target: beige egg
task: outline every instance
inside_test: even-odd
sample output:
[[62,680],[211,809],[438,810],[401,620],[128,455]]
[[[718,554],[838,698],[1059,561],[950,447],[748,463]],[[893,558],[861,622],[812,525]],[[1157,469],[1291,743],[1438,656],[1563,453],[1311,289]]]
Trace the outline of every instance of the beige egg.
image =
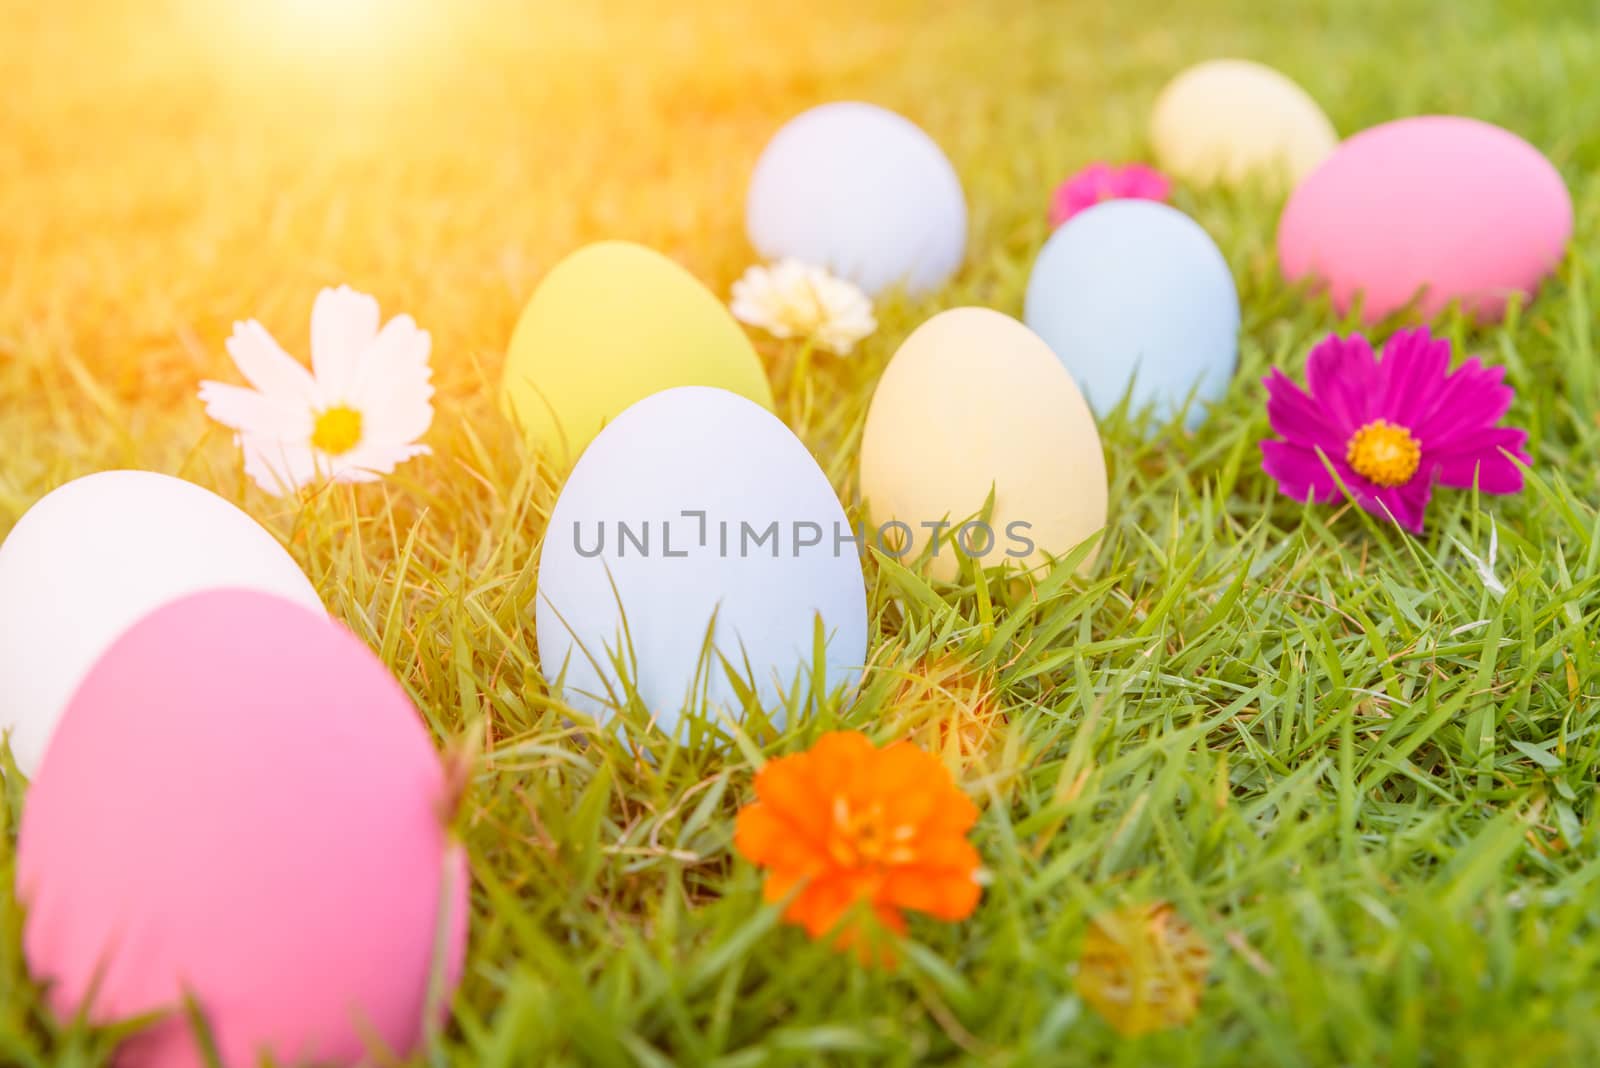
[[[1005,564],[1031,569],[1064,555],[1106,526],[1108,499],[1105,459],[1094,419],[1084,397],[1049,346],[1019,321],[990,309],[967,307],[946,311],[927,321],[905,340],[888,365],[870,404],[861,447],[861,488],[868,514],[868,538],[909,565],[936,537],[941,540],[927,564],[934,579],[953,580],[968,557],[987,567]],[[992,491],[995,505],[986,520],[981,516]]]
[[1316,102],[1296,83],[1271,67],[1245,60],[1223,59],[1204,62],[1188,69],[1169,82],[1156,101],[1151,122],[1151,139],[1159,164],[1177,178],[1200,185],[1235,185],[1256,181],[1289,189],[1330,155],[1339,142],[1336,130]]

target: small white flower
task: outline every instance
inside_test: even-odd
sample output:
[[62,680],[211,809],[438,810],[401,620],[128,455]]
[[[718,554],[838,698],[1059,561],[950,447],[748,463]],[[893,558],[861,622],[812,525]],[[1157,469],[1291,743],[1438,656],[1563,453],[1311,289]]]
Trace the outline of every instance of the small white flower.
[[266,492],[288,496],[317,481],[372,482],[414,456],[429,454],[429,447],[416,443],[433,421],[429,336],[407,315],[397,316],[379,329],[380,313],[376,299],[344,287],[321,290],[313,306],[311,328],[312,372],[288,355],[256,320],[236,324],[226,346],[239,370],[255,389],[208,381],[201,382],[199,394],[209,417],[234,430],[245,460],[245,472]]
[[874,332],[877,326],[870,299],[855,283],[833,276],[823,269],[787,258],[769,267],[752,266],[733,287],[732,314],[739,320],[762,329],[779,338],[805,338],[838,355],[847,355],[859,341]]

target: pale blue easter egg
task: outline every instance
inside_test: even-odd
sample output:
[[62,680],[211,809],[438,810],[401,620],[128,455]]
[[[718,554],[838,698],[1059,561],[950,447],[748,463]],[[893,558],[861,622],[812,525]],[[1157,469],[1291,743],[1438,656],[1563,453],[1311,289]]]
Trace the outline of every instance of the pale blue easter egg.
[[860,541],[829,480],[801,441],[765,407],[738,394],[708,386],[681,386],[639,400],[606,425],[583,452],[555,503],[539,556],[534,632],[544,676],[570,706],[607,724],[634,694],[655,726],[672,737],[686,708],[717,722],[742,718],[747,691],[779,726],[789,702],[852,687],[866,662],[869,626]]
[[961,183],[947,156],[926,133],[909,120],[884,108],[860,102],[835,102],[808,110],[783,126],[763,151],[751,178],[746,207],[747,230],[752,246],[766,259],[792,258],[821,267],[856,283],[871,296],[900,285],[914,295],[940,287],[961,265],[967,237],[967,207]]
[[1034,264],[1026,293],[1025,322],[1051,346],[1083,391],[1095,413],[1103,418],[1127,397],[1132,415],[1150,408],[1154,426],[1167,422],[1188,404],[1186,424],[1192,430],[1204,421],[1209,406],[1224,397],[1237,365],[1240,307],[1236,286],[1225,258],[1206,231],[1181,211],[1155,201],[1119,200],[1100,204],[1072,218],[1049,238]]

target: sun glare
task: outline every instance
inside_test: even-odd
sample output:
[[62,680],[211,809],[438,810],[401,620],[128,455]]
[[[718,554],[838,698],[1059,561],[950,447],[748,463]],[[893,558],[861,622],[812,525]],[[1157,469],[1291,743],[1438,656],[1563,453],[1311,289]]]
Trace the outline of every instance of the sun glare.
[[235,33],[243,37],[246,53],[302,63],[331,61],[393,60],[427,38],[430,25],[448,5],[430,4],[422,0],[269,0],[260,3],[210,6],[212,17],[229,20]]
[[320,35],[365,35],[381,29],[390,16],[398,9],[408,6],[391,0],[275,0],[262,6],[269,10],[275,8],[277,17],[288,25],[309,33]]

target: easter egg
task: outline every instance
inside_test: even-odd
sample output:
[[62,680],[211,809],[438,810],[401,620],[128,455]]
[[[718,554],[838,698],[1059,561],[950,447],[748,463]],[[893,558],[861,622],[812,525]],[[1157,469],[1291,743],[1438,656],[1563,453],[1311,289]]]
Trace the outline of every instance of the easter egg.
[[322,605],[309,580],[273,536],[228,501],[191,483],[156,473],[122,470],[96,473],[65,484],[34,503],[0,545],[0,729],[9,729],[11,750],[19,770],[31,776],[39,764],[56,723],[77,686],[101,652],[126,628],[160,604],[196,591],[221,586],[252,588],[278,594],[321,612]]
[[[996,311],[968,306],[939,313],[913,332],[892,357],[873,396],[863,432],[860,466],[861,490],[883,550],[909,564],[927,550],[931,575],[944,581],[955,577],[970,557],[985,567],[1008,564],[1031,569],[1066,554],[1105,527],[1108,501],[1106,466],[1094,419],[1082,395],[1045,342],[1017,320]],[[986,520],[980,516],[992,491],[995,502]]]
[[1025,322],[1047,342],[1084,391],[1092,408],[1103,417],[1128,397],[1132,413],[1151,407],[1158,423],[1174,416],[1193,395],[1195,403],[1187,409],[1191,429],[1204,421],[1206,406],[1224,397],[1237,364],[1240,307],[1236,287],[1226,260],[1205,230],[1177,209],[1152,201],[1122,200],[1100,204],[1072,218],[1049,238],[1033,265],[1025,298]]
[[[606,722],[632,685],[660,730],[672,735],[686,706],[741,713],[723,660],[780,723],[784,694],[828,691],[852,683],[865,661],[867,634],[865,591],[858,542],[830,483],[800,441],[771,413],[739,395],[708,387],[681,387],[639,401],[606,427],[580,459],[557,500],[540,553],[536,613],[537,646],[545,676],[571,706]],[[814,663],[818,621],[826,643],[825,664]],[[708,643],[718,656],[702,656]]]
[[1151,140],[1160,165],[1176,177],[1198,185],[1263,183],[1288,188],[1317,166],[1337,147],[1338,134],[1317,103],[1292,80],[1268,66],[1245,60],[1221,59],[1203,62],[1180,73],[1162,90],[1151,116]]
[[1420,296],[1419,309],[1430,318],[1455,300],[1481,321],[1498,320],[1512,295],[1530,296],[1560,262],[1573,231],[1573,202],[1559,172],[1540,152],[1513,133],[1476,119],[1425,115],[1382,124],[1354,136],[1297,188],[1284,209],[1277,236],[1281,268],[1290,280],[1314,279],[1326,284],[1336,309],[1344,313],[1359,297],[1362,315],[1369,324],[1405,307]]
[[890,110],[862,102],[835,102],[808,110],[782,127],[761,154],[751,179],[747,202],[747,230],[752,246],[767,259],[792,258],[824,268],[857,284],[871,296],[898,285],[915,295],[940,287],[956,272],[964,256],[968,214],[960,179],[940,147],[915,124]]
[[502,401],[510,416],[559,469],[566,469],[604,425],[636,401],[662,390],[685,385],[715,386],[740,394],[769,409],[773,403],[771,388],[753,346],[726,308],[691,274],[665,256],[633,243],[609,241],[588,245],[560,261],[538,285],[514,330],[503,374]]
[[322,614],[267,593],[215,589],[164,605],[127,630],[98,660],[72,699],[26,800],[17,845],[15,888],[26,911],[22,947],[57,1016],[105,1024],[158,1013],[160,1020],[125,1043],[118,1063],[125,1068],[197,1068],[205,1062],[184,1004],[192,997],[225,1064],[361,1064],[374,1041],[403,1057],[422,1041],[432,976],[447,996],[461,970],[467,917],[465,860],[445,831],[445,779],[427,731],[401,687],[363,643]]

